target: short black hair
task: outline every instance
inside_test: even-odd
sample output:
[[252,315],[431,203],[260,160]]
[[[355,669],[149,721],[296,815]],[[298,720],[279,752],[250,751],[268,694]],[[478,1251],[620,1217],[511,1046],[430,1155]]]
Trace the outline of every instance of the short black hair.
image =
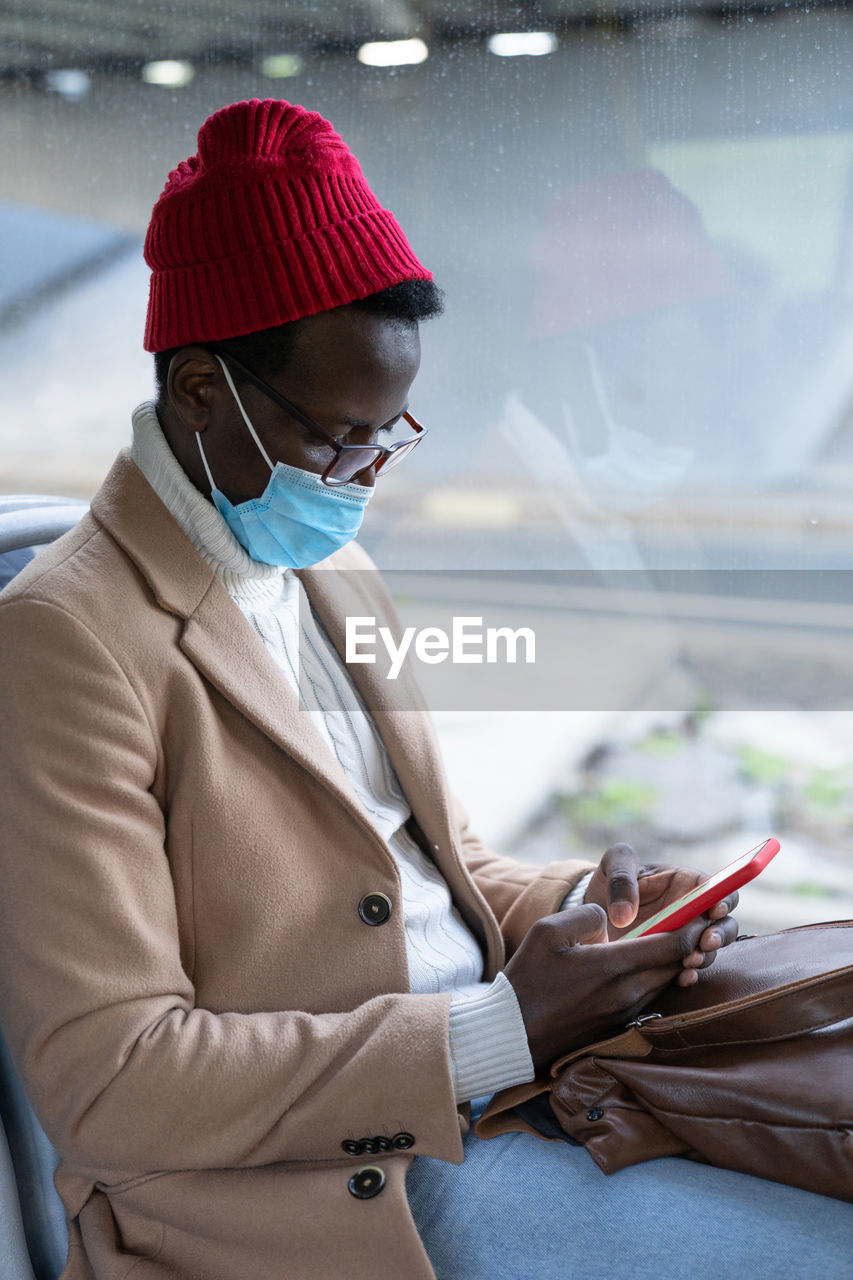
[[[393,286],[356,301],[352,305],[402,324],[412,325],[440,315],[443,309],[443,293],[431,280],[413,279]],[[212,351],[225,346],[241,361],[260,374],[274,375],[283,372],[289,362],[303,320],[294,321],[229,339],[226,343],[200,342]],[[158,400],[165,395],[169,366],[179,347],[154,353],[155,376]]]

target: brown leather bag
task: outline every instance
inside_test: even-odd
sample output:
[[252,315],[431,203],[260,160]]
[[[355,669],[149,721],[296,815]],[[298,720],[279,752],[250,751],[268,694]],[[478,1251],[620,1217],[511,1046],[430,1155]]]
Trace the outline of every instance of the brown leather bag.
[[[839,921],[741,940],[722,951],[693,988],[670,987],[624,1033],[566,1055],[551,1068],[550,1108],[569,1140],[580,1141],[605,1173],[660,1156],[680,1155],[849,1201],[853,1200],[853,922]],[[477,1125],[482,1137],[514,1128],[532,1128],[547,1135],[549,1124],[536,1121],[535,1095],[549,1090],[547,1080],[498,1094]]]

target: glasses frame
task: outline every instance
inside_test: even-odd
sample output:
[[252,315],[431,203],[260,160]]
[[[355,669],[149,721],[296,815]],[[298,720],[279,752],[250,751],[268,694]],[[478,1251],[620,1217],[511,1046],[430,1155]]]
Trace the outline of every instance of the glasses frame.
[[[321,440],[333,450],[335,456],[321,474],[321,481],[331,488],[353,482],[354,476],[371,467],[378,476],[387,463],[389,471],[397,463],[388,461],[401,450],[405,450],[395,461],[400,462],[429,432],[406,410],[400,416],[416,433],[413,437],[395,443],[389,446],[375,445],[353,445],[342,443],[342,437],[332,435],[324,430],[225,348],[217,347],[215,351],[243,374],[252,384],[317,438]],[[350,451],[375,454],[373,460],[358,468],[346,479],[330,478],[328,473],[336,464],[341,456]]]

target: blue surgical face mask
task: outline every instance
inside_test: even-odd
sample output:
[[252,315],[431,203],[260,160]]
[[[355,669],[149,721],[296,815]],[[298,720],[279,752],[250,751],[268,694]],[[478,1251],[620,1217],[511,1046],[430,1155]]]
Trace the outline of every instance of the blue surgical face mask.
[[373,488],[352,482],[334,487],[325,485],[318,474],[280,462],[272,463],[247,415],[226,364],[217,356],[246,426],[271,471],[270,479],[261,496],[234,506],[216,486],[206,459],[200,433],[196,435],[203,463],[211,488],[212,501],[237,539],[252,559],[263,563],[300,569],[316,564],[351,541],[358,533],[366,505]]

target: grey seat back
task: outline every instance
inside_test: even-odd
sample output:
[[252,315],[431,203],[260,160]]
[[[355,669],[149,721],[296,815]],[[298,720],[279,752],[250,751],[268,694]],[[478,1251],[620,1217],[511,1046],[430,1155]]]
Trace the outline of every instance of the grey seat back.
[[0,1179],[0,1221],[19,1219],[21,1232],[0,1236],[0,1275],[17,1280],[20,1265],[17,1261],[21,1241],[26,1241],[24,1252],[28,1269],[20,1270],[20,1276],[40,1280],[56,1280],[65,1265],[68,1243],[64,1209],[53,1183],[53,1174],[59,1159],[36,1118],[13,1064],[5,1041],[0,1032],[0,1119],[5,1136],[5,1154],[10,1163],[13,1179],[10,1187],[6,1179]]
[[0,1272],[6,1280],[35,1280],[25,1238],[16,1181],[6,1137],[0,1124]]
[[72,527],[87,509],[87,504],[83,500],[47,495],[11,495],[0,497],[0,554],[20,551],[49,543]]

